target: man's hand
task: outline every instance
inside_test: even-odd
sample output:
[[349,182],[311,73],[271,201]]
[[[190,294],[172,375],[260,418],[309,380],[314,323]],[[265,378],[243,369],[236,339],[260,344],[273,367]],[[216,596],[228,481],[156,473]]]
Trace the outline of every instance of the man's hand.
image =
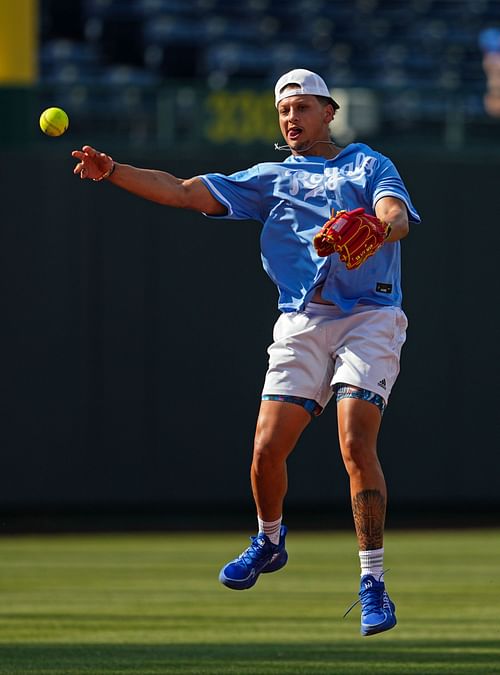
[[75,175],[79,174],[81,179],[89,178],[95,181],[99,181],[109,177],[114,169],[114,163],[112,158],[107,154],[99,152],[90,146],[86,145],[81,150],[76,150],[72,152],[72,156],[79,160],[73,171]]

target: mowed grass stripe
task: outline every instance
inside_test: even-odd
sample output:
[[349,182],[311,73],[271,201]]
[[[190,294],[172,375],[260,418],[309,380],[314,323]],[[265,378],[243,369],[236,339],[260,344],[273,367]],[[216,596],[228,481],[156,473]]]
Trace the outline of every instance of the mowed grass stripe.
[[353,533],[302,533],[291,530],[288,540],[290,562],[281,572],[262,576],[250,591],[235,592],[222,587],[217,580],[219,568],[246,546],[245,534],[144,534],[0,537],[0,674],[67,675],[117,673],[223,675],[269,674],[296,675],[368,673],[411,674],[500,674],[500,530],[413,532],[389,532],[386,539],[387,586],[397,606],[398,627],[384,635],[360,638],[358,607],[342,620],[343,611],[356,599],[359,579],[356,542]]

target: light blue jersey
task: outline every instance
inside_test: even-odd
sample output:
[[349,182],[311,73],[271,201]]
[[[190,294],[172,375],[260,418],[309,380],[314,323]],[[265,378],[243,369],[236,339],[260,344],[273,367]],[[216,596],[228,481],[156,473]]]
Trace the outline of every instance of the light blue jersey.
[[215,198],[227,208],[227,214],[218,218],[258,220],[264,225],[261,234],[261,255],[264,268],[279,290],[279,310],[286,312],[301,310],[311,298],[317,286],[323,285],[322,297],[338,305],[343,311],[348,312],[358,303],[401,306],[402,297],[400,275],[400,242],[387,243],[360,267],[354,270],[347,270],[336,254],[323,258],[317,255],[312,242],[314,236],[333,212],[363,207],[367,213],[374,214],[375,205],[379,199],[388,196],[396,197],[406,204],[410,222],[420,222],[420,218],[394,165],[388,158],[361,143],[347,145],[334,159],[312,156],[289,156],[282,162],[262,163],[228,176],[216,173],[199,176]]

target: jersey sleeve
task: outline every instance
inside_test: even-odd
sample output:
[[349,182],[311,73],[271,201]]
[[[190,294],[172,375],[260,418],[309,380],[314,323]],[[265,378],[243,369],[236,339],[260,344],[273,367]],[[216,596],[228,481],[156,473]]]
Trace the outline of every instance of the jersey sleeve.
[[262,221],[262,199],[258,165],[229,175],[217,173],[211,173],[199,176],[217,201],[226,207],[227,213],[221,216],[208,216],[210,217],[240,220],[247,219]]
[[409,218],[410,222],[420,223],[421,219],[418,213],[412,203],[408,192],[403,182],[401,177],[392,161],[383,155],[379,155],[379,160],[374,171],[371,182],[372,190],[372,206],[375,210],[375,205],[381,198],[389,196],[397,198],[404,202],[408,210]]

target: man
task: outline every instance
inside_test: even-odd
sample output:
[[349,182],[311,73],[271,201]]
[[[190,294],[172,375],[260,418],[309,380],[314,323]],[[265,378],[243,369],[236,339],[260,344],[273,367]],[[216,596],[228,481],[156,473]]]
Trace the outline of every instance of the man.
[[[291,153],[283,162],[263,163],[231,175],[209,174],[184,180],[160,171],[143,169],[113,162],[109,156],[88,146],[72,153],[78,161],[73,173],[95,180],[105,179],[139,196],[168,206],[194,209],[212,217],[256,220],[262,222],[262,259],[265,270],[278,287],[281,314],[275,326],[256,430],[250,480],[257,511],[258,531],[249,548],[222,568],[219,580],[229,588],[241,590],[253,587],[260,574],[279,570],[287,563],[286,528],[282,523],[282,509],[287,486],[286,460],[312,418],[319,415],[333,395],[336,399],[340,448],[349,477],[353,513],[361,566],[361,633],[366,636],[390,629],[396,624],[395,610],[383,584],[383,541],[387,488],[377,454],[377,441],[382,415],[399,370],[399,360],[407,323],[401,307],[400,264],[400,240],[408,234],[409,222],[420,220],[393,162],[364,144],[353,143],[342,149],[330,139],[329,127],[338,108],[321,76],[299,68],[283,75],[274,87],[281,132]],[[384,245],[358,269],[347,270],[337,255],[318,257],[312,240],[333,210],[350,210],[360,207],[391,227]]]

